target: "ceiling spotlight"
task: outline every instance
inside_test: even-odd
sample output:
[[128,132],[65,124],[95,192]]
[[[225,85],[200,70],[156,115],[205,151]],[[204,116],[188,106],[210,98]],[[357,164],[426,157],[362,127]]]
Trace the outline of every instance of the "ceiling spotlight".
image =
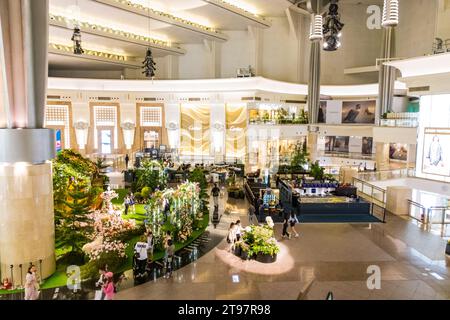
[[329,6],[329,10],[325,17],[325,21],[323,25],[324,44],[323,46],[324,50],[329,51],[336,51],[341,45],[339,39],[342,35],[341,31],[345,25],[340,21],[340,15],[338,12],[339,8],[337,4],[338,0],[332,0]]
[[71,40],[72,42],[73,40],[73,53],[77,55],[81,55],[85,52],[84,51],[81,46],[81,31],[79,27],[75,25],[73,34]]
[[383,14],[382,21],[382,26],[385,27],[396,27],[399,23],[399,1],[397,0],[384,0]]
[[143,67],[144,71],[142,73],[148,78],[154,78],[156,69],[156,64],[153,59],[152,52],[150,48],[148,48],[146,54],[145,60],[143,62]]

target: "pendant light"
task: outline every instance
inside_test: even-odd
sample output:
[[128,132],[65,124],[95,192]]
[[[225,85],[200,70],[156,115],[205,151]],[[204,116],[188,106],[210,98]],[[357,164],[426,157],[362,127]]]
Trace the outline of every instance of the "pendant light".
[[329,6],[329,10],[325,17],[325,22],[324,20],[323,28],[324,40],[323,47],[325,51],[336,51],[341,45],[340,39],[342,35],[341,31],[345,25],[340,21],[340,15],[338,11],[339,7],[338,6],[338,0],[332,0]]
[[[73,34],[71,40],[73,43],[73,53],[76,55],[81,55],[85,52],[84,51],[81,45],[81,31],[79,25],[78,27],[78,22],[75,18],[74,20],[74,25]],[[80,10],[79,6],[78,5],[78,0],[76,2],[76,7],[74,7],[78,10]]]
[[[149,46],[147,49],[145,59],[143,62],[143,72],[142,72],[145,76],[145,77],[153,79],[155,77],[156,65],[153,58],[151,47]],[[150,26],[150,4],[148,3],[147,11],[148,13],[148,36],[150,40],[150,34],[151,29]]]

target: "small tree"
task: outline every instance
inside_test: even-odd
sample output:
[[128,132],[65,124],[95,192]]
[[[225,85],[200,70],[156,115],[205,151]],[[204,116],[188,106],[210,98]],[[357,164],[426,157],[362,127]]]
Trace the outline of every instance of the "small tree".
[[291,167],[304,169],[304,166],[308,163],[308,159],[309,155],[306,149],[306,143],[305,143],[301,146],[297,145],[295,149],[294,153],[291,159]]
[[319,161],[315,161],[317,162],[311,163],[311,176],[313,176],[315,180],[323,180],[325,175],[324,172],[324,168],[320,166]]
[[75,182],[69,187],[68,196],[65,202],[66,210],[58,212],[58,220],[56,224],[56,239],[59,246],[63,247],[70,248],[68,255],[71,256],[79,262],[84,256],[82,249],[83,245],[89,242],[93,224],[89,215],[91,212],[91,193],[89,188],[86,184],[79,182]]

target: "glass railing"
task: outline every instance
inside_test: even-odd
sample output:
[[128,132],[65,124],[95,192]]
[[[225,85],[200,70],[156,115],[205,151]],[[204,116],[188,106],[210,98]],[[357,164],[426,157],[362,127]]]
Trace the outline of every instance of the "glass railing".
[[380,122],[380,126],[389,127],[399,127],[416,128],[420,125],[418,119],[381,119]]
[[320,152],[319,151],[318,156],[325,157],[332,157],[345,158],[352,159],[371,160],[375,160],[375,155],[373,154],[352,153],[337,152],[327,151],[323,151],[325,152]]
[[441,237],[450,237],[450,234],[448,226],[450,225],[450,207],[431,207],[427,209],[426,220],[427,230],[433,232],[440,234]]
[[357,177],[362,180],[367,181],[378,181],[395,179],[411,177],[415,177],[415,169],[413,168],[402,168],[404,169],[399,169],[383,171],[367,172],[365,172],[359,173]]
[[383,189],[370,183],[355,177],[354,179],[353,177],[353,184],[357,189],[358,193],[372,202],[384,208],[386,203],[386,191]]

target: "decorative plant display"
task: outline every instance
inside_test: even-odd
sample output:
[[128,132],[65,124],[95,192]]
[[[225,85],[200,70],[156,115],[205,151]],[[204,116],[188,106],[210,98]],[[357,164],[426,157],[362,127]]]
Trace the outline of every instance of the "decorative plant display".
[[297,145],[292,158],[291,161],[291,167],[292,169],[297,168],[303,170],[305,165],[308,164],[309,158],[308,160],[309,155],[307,151],[307,147],[306,142],[301,145]]
[[280,249],[274,236],[273,228],[268,225],[263,226],[250,226],[246,228],[243,237],[242,241],[238,242],[237,245],[245,255],[249,258],[254,258],[258,260],[258,256],[269,256],[274,260],[276,256],[279,253]]
[[168,189],[163,192],[159,191],[155,192],[152,196],[145,208],[147,213],[146,226],[153,234],[156,246],[161,246],[164,234],[170,230],[175,240],[183,242],[189,238],[196,226],[196,222],[201,220],[203,214],[200,209],[202,204],[200,196],[201,190],[197,183],[187,182],[178,186],[177,189]]
[[208,183],[206,177],[205,171],[200,168],[195,168],[191,173],[189,176],[189,181],[194,182],[192,183],[197,183],[200,188],[200,192],[201,206],[200,210],[206,214],[207,212],[208,214],[208,208],[209,196],[207,192],[208,187]]
[[117,198],[120,196],[113,190],[111,190],[109,186],[108,187],[107,191],[103,192],[100,197],[103,199],[104,203],[104,207],[106,207],[108,213],[111,214],[116,214],[120,215],[120,211],[116,211],[113,206],[112,201],[112,200]]
[[321,167],[318,161],[311,163],[311,170],[310,175],[313,176],[315,180],[319,180],[319,181],[323,180],[325,175],[324,172],[325,168]]
[[141,190],[146,187],[150,188],[152,192],[156,191],[157,189],[162,190],[167,187],[167,176],[165,171],[163,167],[160,162],[153,160],[147,161],[142,162],[141,168],[137,169],[136,172],[137,182],[135,186],[136,191]]
[[227,184],[228,196],[231,198],[243,199],[245,196],[243,186],[238,185],[236,179],[236,175],[234,172],[227,180]]
[[70,262],[75,263],[82,263],[84,259],[82,250],[82,246],[89,241],[89,236],[93,228],[92,222],[89,216],[91,209],[89,201],[90,197],[90,192],[89,188],[84,181],[80,182],[75,181],[69,186],[68,197],[64,202],[66,209],[57,212],[55,227],[55,233],[56,243],[58,247],[63,247],[69,250],[66,255]]

